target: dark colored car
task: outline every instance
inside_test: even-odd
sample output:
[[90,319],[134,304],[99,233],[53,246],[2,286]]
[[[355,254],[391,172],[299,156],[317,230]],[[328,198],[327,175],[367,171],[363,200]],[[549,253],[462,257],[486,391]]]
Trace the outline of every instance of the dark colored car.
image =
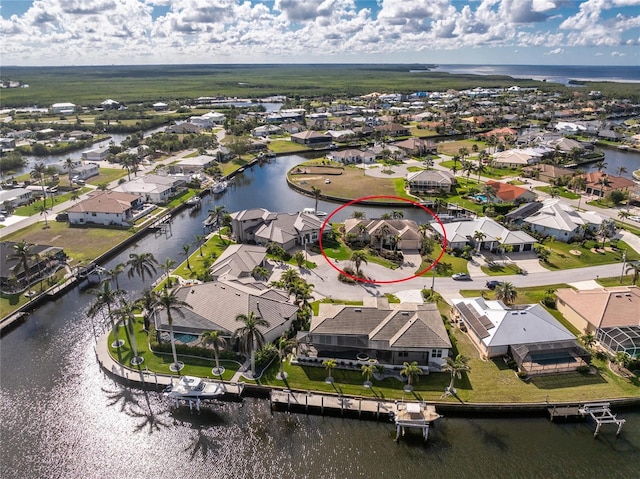
[[486,287],[491,290],[493,290],[498,286],[502,284],[504,282],[493,280],[491,280],[486,282]]
[[55,220],[59,222],[63,222],[68,221],[68,213],[60,213],[56,215]]

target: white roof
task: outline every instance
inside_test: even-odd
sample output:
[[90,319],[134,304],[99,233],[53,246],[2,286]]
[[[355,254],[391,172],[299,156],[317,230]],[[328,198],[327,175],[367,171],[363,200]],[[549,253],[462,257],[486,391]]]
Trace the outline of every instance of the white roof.
[[542,208],[532,215],[522,220],[528,223],[548,228],[551,228],[563,231],[572,231],[583,224],[600,225],[604,218],[597,213],[592,211],[586,212],[580,212],[558,199],[548,199],[543,202]]
[[[500,242],[504,245],[530,243],[535,243],[537,240],[523,231],[518,230],[511,231],[490,218],[486,217],[482,217],[471,221],[467,221],[448,223],[443,224],[448,243],[468,242],[473,236],[475,231],[480,231],[486,235],[484,242],[491,241],[496,241],[501,238]],[[436,233],[441,234],[441,228],[438,223],[433,223]]]

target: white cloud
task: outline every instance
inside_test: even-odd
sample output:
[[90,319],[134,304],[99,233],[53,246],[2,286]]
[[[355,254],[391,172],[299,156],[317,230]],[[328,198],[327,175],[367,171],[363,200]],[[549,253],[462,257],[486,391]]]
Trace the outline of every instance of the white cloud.
[[544,55],[559,55],[564,53],[564,49],[560,48],[556,48],[556,49],[544,53]]
[[613,51],[611,54],[612,57],[621,57],[626,56],[626,54],[618,51]]

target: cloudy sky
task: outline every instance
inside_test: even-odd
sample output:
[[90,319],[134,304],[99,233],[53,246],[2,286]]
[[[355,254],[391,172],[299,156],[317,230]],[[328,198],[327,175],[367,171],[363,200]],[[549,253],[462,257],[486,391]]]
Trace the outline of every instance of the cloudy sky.
[[640,65],[640,0],[34,0],[0,0],[0,51],[4,65],[70,65],[200,63],[432,63]]

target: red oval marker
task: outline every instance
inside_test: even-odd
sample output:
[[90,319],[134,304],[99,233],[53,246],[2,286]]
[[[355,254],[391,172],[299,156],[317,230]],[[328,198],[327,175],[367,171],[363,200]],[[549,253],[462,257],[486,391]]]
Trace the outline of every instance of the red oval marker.
[[[446,232],[443,224],[439,217],[431,210],[417,202],[408,199],[395,196],[368,196],[355,199],[341,206],[328,215],[320,229],[319,246],[321,253],[330,266],[343,275],[359,282],[374,284],[389,284],[407,281],[418,277],[429,271],[439,262],[443,255],[447,244]],[[322,240],[324,229],[328,225],[330,220],[336,213],[345,208],[359,202],[374,199],[388,199],[397,200],[408,203],[421,208],[433,217],[439,223],[442,228],[443,236],[444,237],[442,251],[436,260],[428,267],[411,276],[395,280],[384,281],[380,281],[356,277],[342,270],[327,256],[323,247]]]

